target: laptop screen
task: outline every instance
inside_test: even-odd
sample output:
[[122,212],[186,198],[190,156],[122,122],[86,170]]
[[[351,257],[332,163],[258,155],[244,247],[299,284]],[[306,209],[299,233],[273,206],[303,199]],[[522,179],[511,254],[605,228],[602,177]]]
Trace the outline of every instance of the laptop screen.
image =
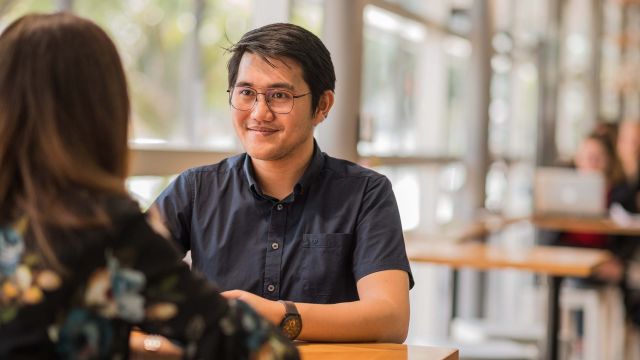
[[607,214],[606,192],[606,183],[603,175],[595,172],[584,172],[573,169],[552,167],[543,167],[536,170],[534,185],[534,214],[541,216],[554,215],[600,217]]

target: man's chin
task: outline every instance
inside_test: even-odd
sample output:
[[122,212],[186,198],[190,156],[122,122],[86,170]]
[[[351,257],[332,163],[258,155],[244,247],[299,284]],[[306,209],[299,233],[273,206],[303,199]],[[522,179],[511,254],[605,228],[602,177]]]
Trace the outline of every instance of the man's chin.
[[247,150],[247,154],[253,159],[264,161],[273,161],[278,160],[282,158],[282,154],[279,153],[274,151],[254,150],[255,151],[249,150]]

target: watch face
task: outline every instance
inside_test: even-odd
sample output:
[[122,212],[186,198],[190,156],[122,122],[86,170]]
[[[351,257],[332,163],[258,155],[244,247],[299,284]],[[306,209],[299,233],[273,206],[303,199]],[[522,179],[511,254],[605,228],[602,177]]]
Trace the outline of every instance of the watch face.
[[286,337],[290,339],[294,339],[300,334],[302,326],[300,317],[295,315],[288,315],[282,322],[281,328]]

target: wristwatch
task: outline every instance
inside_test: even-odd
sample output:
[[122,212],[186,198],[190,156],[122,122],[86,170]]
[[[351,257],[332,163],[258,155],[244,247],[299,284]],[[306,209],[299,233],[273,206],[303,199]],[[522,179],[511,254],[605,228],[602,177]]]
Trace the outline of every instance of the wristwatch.
[[279,302],[283,304],[285,308],[285,313],[284,317],[279,326],[283,333],[288,339],[292,340],[296,339],[299,335],[302,329],[302,322],[301,317],[294,303],[290,301],[279,300]]

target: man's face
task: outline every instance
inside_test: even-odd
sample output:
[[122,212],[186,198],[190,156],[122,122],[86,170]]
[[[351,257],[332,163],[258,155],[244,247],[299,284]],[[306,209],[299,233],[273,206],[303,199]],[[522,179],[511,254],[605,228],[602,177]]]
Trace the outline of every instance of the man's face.
[[[313,143],[313,129],[323,118],[322,113],[313,114],[311,108],[311,93],[294,99],[294,106],[288,114],[278,114],[271,111],[266,102],[264,95],[258,95],[258,101],[251,110],[244,111],[231,108],[234,127],[239,138],[245,150],[252,158],[266,161],[285,160],[299,155],[301,150]],[[269,89],[276,89],[285,90],[296,96],[310,92],[310,88],[303,79],[302,69],[297,62],[287,58],[275,59],[269,59],[276,67],[274,68],[257,55],[246,52],[240,62],[235,87],[249,87],[262,94]]]

